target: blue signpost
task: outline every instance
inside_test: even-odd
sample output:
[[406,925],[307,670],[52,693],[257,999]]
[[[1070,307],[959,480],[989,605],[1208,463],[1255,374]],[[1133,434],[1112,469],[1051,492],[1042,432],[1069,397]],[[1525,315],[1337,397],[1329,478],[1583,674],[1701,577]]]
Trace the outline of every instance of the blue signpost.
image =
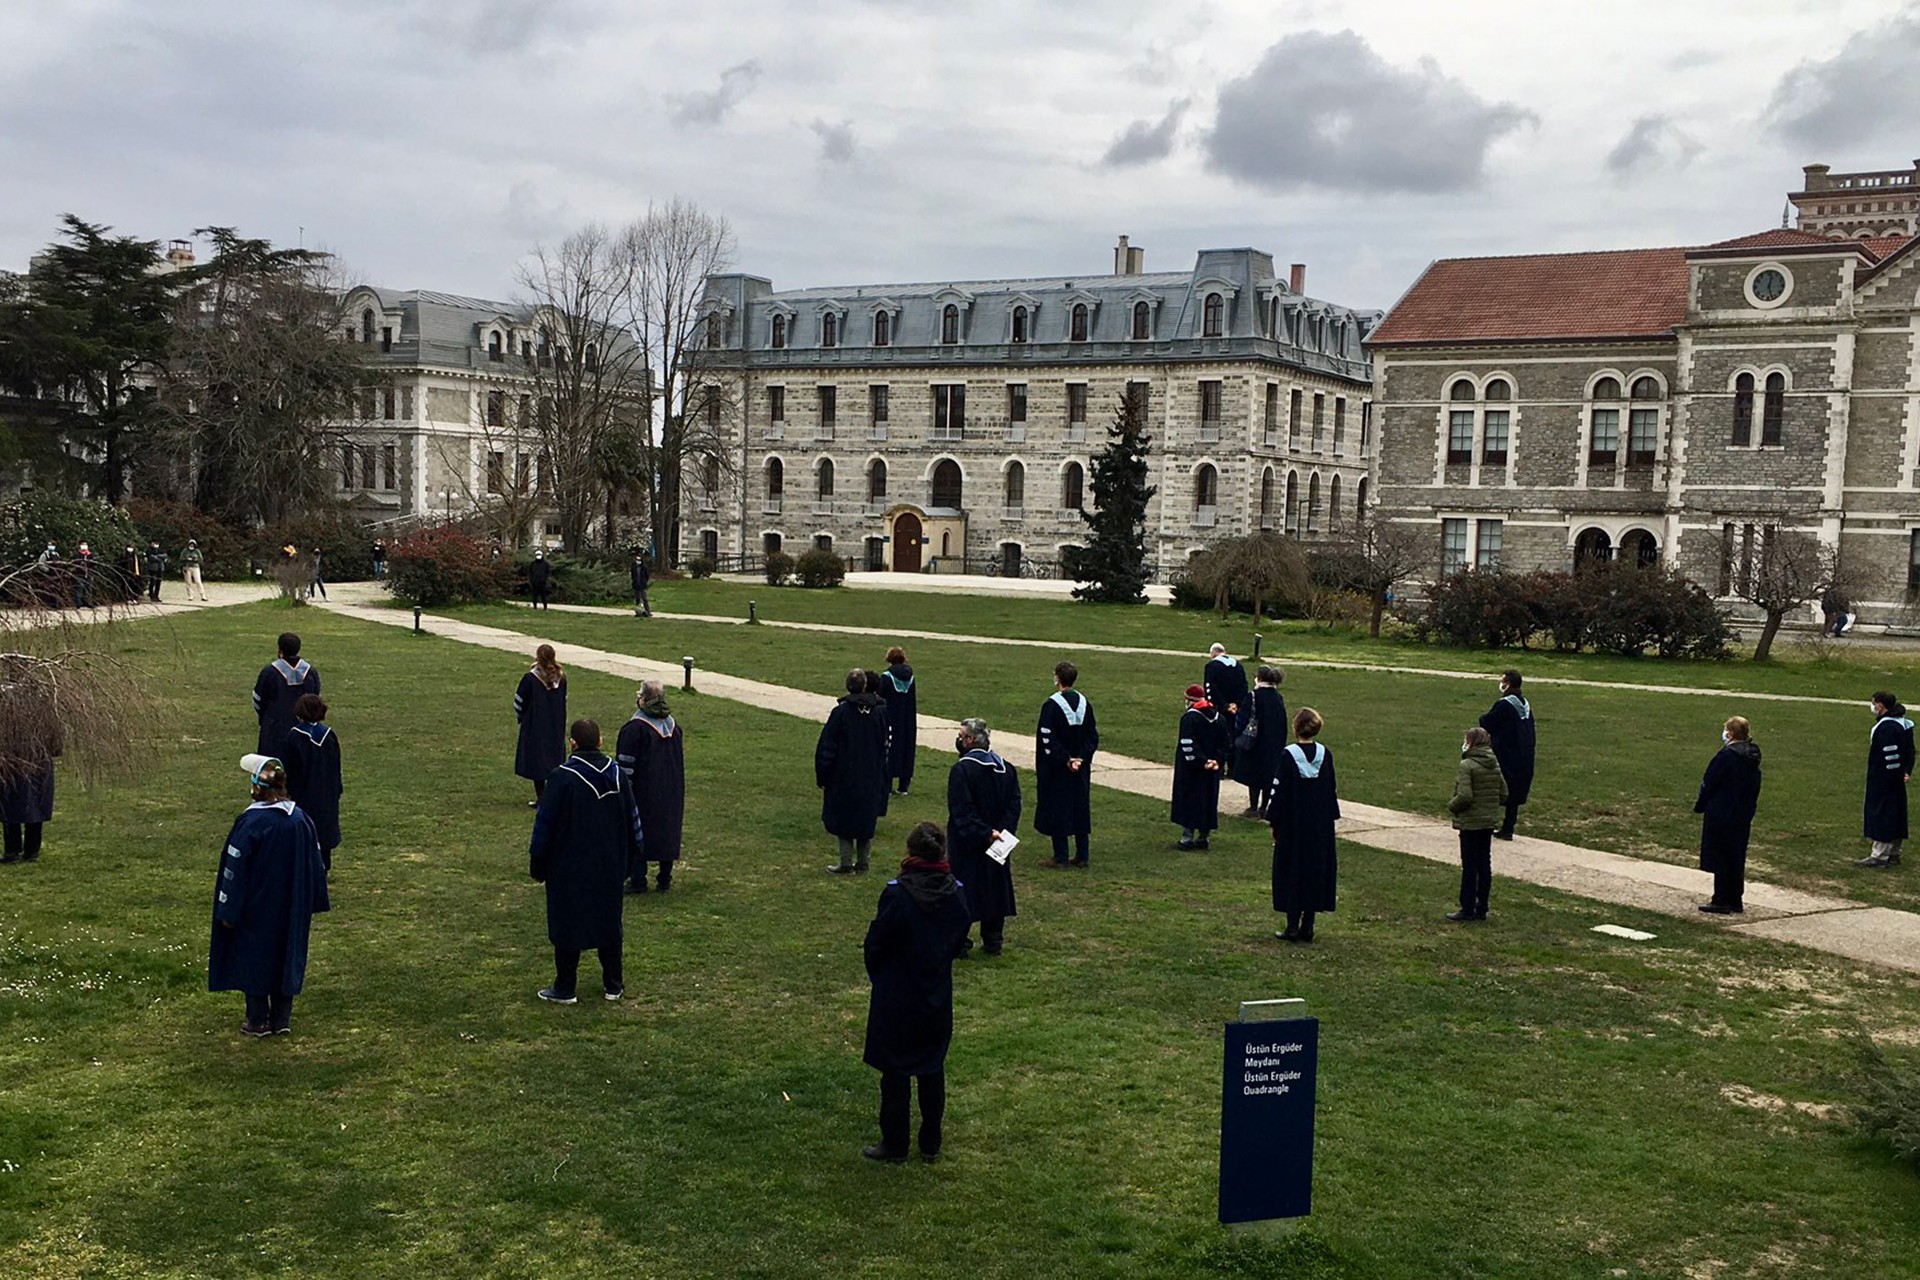
[[1224,1224],[1306,1217],[1311,1211],[1315,1095],[1319,1023],[1314,1017],[1298,1017],[1269,1021],[1225,1023],[1220,1161],[1219,1221]]

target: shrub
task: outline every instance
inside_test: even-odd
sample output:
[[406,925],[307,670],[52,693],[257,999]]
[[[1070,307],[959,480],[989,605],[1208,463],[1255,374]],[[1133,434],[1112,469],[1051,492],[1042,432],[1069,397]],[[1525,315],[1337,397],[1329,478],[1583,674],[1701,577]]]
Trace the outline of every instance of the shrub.
[[711,578],[715,572],[717,567],[713,559],[703,556],[694,556],[686,562],[686,570],[689,577],[696,579],[704,579]]
[[1429,586],[1424,606],[1409,617],[1420,638],[1473,647],[1524,647],[1535,634],[1549,635],[1555,649],[1571,652],[1586,648],[1634,657],[1651,650],[1663,657],[1720,658],[1728,655],[1732,634],[1726,613],[1701,587],[1662,566],[1639,567],[1614,563],[1587,566],[1575,573],[1550,571],[1516,575],[1495,570],[1466,570],[1443,577]]
[[764,569],[766,580],[770,586],[785,586],[791,578],[795,568],[795,561],[792,556],[780,551],[774,551],[766,554],[764,561]]
[[1212,610],[1214,602],[1210,595],[1194,583],[1190,575],[1184,571],[1174,573],[1170,580],[1170,603],[1172,608],[1199,611]]
[[[123,512],[94,500],[67,497],[47,491],[34,490],[0,506],[0,568],[8,569],[32,564],[50,540],[63,558],[70,556],[82,541],[88,542],[96,557],[93,585],[95,599],[102,603],[137,595],[137,586],[125,585],[111,567],[127,545],[146,546]],[[67,594],[64,583],[55,593],[63,597]],[[26,587],[27,578],[15,586]]]
[[1523,577],[1519,588],[1527,600],[1532,611],[1535,632],[1548,634],[1556,651],[1576,652],[1586,645],[1593,619],[1591,602],[1583,591],[1580,576],[1562,571],[1541,570]]
[[343,513],[330,511],[278,523],[258,529],[249,540],[247,551],[251,561],[270,568],[277,562],[282,546],[292,544],[301,557],[308,557],[317,546],[325,558],[326,581],[358,581],[372,578],[370,550],[374,536],[366,527]]
[[1536,616],[1522,590],[1523,578],[1497,570],[1467,569],[1438,578],[1428,587],[1426,616],[1421,631],[1460,646],[1496,648],[1524,644],[1537,628]]
[[829,549],[813,548],[801,554],[796,561],[796,571],[799,583],[804,588],[827,588],[841,586],[845,576],[845,563]]
[[1887,1141],[1899,1158],[1920,1166],[1920,1066],[1909,1056],[1891,1057],[1862,1032],[1858,1037],[1859,1068],[1854,1081],[1864,1098],[1854,1110],[1854,1121],[1864,1133]]
[[[551,566],[549,585],[550,598],[555,602],[565,604],[597,604],[624,603],[630,599],[630,580],[624,562],[617,565],[606,556],[589,557],[550,552],[547,558]],[[522,595],[530,594],[528,567],[533,560],[530,554],[522,553],[512,567],[514,593]]]
[[503,598],[510,582],[509,569],[493,557],[492,548],[458,529],[446,527],[417,532],[389,548],[387,587],[400,600],[427,608],[454,603],[495,601]]
[[210,580],[237,580],[251,577],[247,540],[222,522],[184,503],[135,498],[126,503],[125,512],[137,531],[142,548],[152,541],[158,541],[168,556],[170,567],[179,567],[181,554],[190,539],[196,541],[205,558],[202,568],[203,578]]

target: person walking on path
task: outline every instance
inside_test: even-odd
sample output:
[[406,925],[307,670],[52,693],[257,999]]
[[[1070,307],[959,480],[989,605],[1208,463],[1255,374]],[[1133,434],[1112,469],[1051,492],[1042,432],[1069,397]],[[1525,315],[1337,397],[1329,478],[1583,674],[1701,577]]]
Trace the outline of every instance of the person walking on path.
[[[1100,738],[1089,700],[1075,689],[1077,666],[1064,660],[1055,666],[1055,691],[1040,707],[1034,769],[1036,793],[1034,831],[1052,838],[1052,857],[1039,863],[1049,867],[1089,867],[1091,766]],[[1068,839],[1074,842],[1073,858],[1069,863]]]
[[87,542],[79,542],[74,559],[74,591],[76,608],[91,608],[93,600],[93,581],[96,564],[96,558]]
[[316,546],[312,552],[311,576],[306,593],[309,599],[317,593],[322,600],[328,599],[326,584],[324,577],[324,553],[323,548]]
[[879,676],[879,691],[885,701],[887,718],[891,735],[887,767],[888,781],[897,784],[897,795],[908,796],[914,770],[917,741],[917,692],[914,673],[902,648],[894,646],[886,653],[887,667]]
[[340,802],[343,791],[341,752],[338,737],[325,722],[329,707],[317,694],[302,695],[295,703],[296,724],[286,733],[281,758],[286,770],[288,795],[313,823],[319,843],[323,865],[330,873],[333,852],[341,843]]
[[880,1142],[862,1149],[869,1160],[898,1164],[908,1159],[911,1089],[918,1080],[920,1112],[918,1147],[922,1160],[932,1162],[940,1154],[945,1103],[944,1063],[953,1034],[952,963],[971,926],[966,898],[948,863],[943,832],[935,823],[921,822],[909,833],[899,874],[884,887],[862,946],[871,989],[863,1061],[881,1073]]
[[1211,646],[1203,674],[1203,687],[1208,701],[1229,720],[1231,727],[1230,739],[1244,730],[1252,711],[1251,700],[1245,667],[1228,654],[1224,645],[1216,642]]
[[882,698],[868,689],[868,672],[857,668],[849,671],[845,682],[846,692],[831,712],[817,739],[815,761],[816,784],[822,791],[822,823],[838,842],[838,861],[826,868],[830,874],[865,874],[869,864],[871,845],[887,796],[888,725]]
[[55,761],[62,753],[64,738],[56,707],[54,686],[44,678],[35,678],[34,668],[25,657],[13,656],[4,659],[5,680],[0,686],[10,711],[5,718],[5,741],[0,743],[0,824],[4,824],[4,847],[0,854],[0,863],[34,862],[41,856],[44,824],[50,821],[54,812],[56,777]]
[[1453,828],[1458,832],[1461,872],[1458,910],[1448,914],[1447,920],[1459,923],[1486,921],[1491,879],[1491,841],[1507,804],[1508,786],[1492,749],[1489,731],[1477,726],[1466,731],[1449,806]]
[[1234,766],[1242,772],[1236,779],[1248,787],[1249,805],[1244,816],[1258,818],[1264,814],[1266,793],[1279,764],[1279,756],[1285,751],[1289,723],[1285,701],[1279,689],[1284,677],[1280,670],[1270,665],[1262,665],[1257,669],[1255,689],[1252,695],[1252,711],[1246,731],[1252,740],[1244,759],[1235,759]]
[[1721,749],[1708,763],[1693,811],[1702,815],[1700,868],[1714,875],[1713,897],[1699,909],[1710,914],[1743,913],[1744,877],[1751,826],[1762,784],[1761,750],[1752,742],[1749,721],[1736,715],[1724,723]]
[[241,991],[246,999],[242,1033],[255,1038],[289,1033],[292,1003],[303,987],[313,915],[331,909],[318,838],[309,817],[288,797],[285,767],[279,759],[252,753],[240,761],[251,783],[251,804],[238,816],[225,841],[217,879],[209,957],[209,991]]
[[634,598],[635,616],[652,617],[649,598],[650,568],[643,552],[637,547],[633,553],[630,565],[630,577]]
[[1219,790],[1231,747],[1230,720],[1218,712],[1200,685],[1190,685],[1185,692],[1186,706],[1179,725],[1172,789],[1171,819],[1182,831],[1176,847],[1182,850],[1209,849],[1210,832],[1218,827]]
[[198,548],[197,540],[190,539],[181,554],[181,562],[187,598],[190,602],[196,598],[203,603],[208,599],[202,576],[202,567],[204,563],[204,553]]
[[[1004,948],[1004,921],[1017,915],[1011,861],[995,858],[988,850],[1004,836],[1013,836],[1022,812],[1022,798],[1015,768],[991,749],[990,729],[984,719],[964,719],[954,745],[960,756],[949,772],[947,842],[954,874],[963,884],[971,920],[980,922],[981,946],[987,956],[999,956]],[[963,936],[960,954],[971,952],[973,944],[970,936]]]
[[128,545],[116,559],[115,567],[121,578],[121,587],[123,598],[130,601],[136,602],[141,598],[143,573],[140,557],[134,545]]
[[537,646],[533,665],[520,679],[513,702],[518,731],[515,760],[515,774],[532,782],[535,797],[528,807],[537,807],[549,777],[567,757],[567,690],[565,673],[550,643]]
[[1854,865],[1879,868],[1898,865],[1904,840],[1908,834],[1908,805],[1906,789],[1915,765],[1914,724],[1895,695],[1884,691],[1873,694],[1871,703],[1876,720],[1870,735],[1865,792],[1863,834],[1872,844],[1871,853]]
[[387,549],[383,540],[374,540],[370,550],[370,557],[373,576],[376,581],[382,580],[386,577],[387,565]]
[[1330,749],[1316,740],[1323,727],[1322,717],[1311,707],[1301,707],[1293,718],[1295,742],[1287,747],[1269,792],[1267,814],[1273,833],[1272,893],[1274,910],[1287,915],[1287,928],[1275,935],[1287,942],[1312,943],[1316,914],[1335,910],[1337,871],[1335,825],[1340,815],[1333,757]]
[[301,639],[296,633],[286,632],[279,635],[277,642],[278,658],[261,669],[251,699],[259,725],[258,754],[277,759],[287,732],[296,721],[294,706],[303,694],[321,694],[321,678],[308,661],[300,657]]
[[1510,668],[1501,677],[1499,687],[1501,696],[1478,722],[1491,736],[1493,750],[1507,783],[1508,793],[1503,820],[1495,838],[1513,840],[1519,808],[1528,801],[1535,770],[1535,724],[1529,703],[1522,693],[1522,675]]
[[531,878],[544,884],[549,941],[555,950],[555,980],[536,994],[545,1002],[575,1004],[578,968],[582,952],[596,950],[601,965],[604,999],[619,1000],[624,992],[622,965],[622,885],[631,864],[644,853],[644,833],[630,787],[615,761],[600,751],[601,733],[596,721],[579,719],[568,730],[573,753],[553,771],[542,791],[530,841],[529,868]]
[[685,808],[685,771],[683,731],[668,708],[663,681],[647,680],[636,693],[636,712],[618,733],[615,758],[630,786],[646,838],[644,853],[630,865],[628,891],[637,894],[648,892],[647,862],[658,862],[657,892],[669,892],[676,861],[680,858]]
[[551,564],[546,558],[544,549],[537,549],[528,567],[528,578],[532,607],[538,609],[550,609],[549,596],[552,568]]
[[151,542],[143,561],[143,565],[148,599],[156,604],[161,601],[161,587],[167,562],[167,557],[156,539]]

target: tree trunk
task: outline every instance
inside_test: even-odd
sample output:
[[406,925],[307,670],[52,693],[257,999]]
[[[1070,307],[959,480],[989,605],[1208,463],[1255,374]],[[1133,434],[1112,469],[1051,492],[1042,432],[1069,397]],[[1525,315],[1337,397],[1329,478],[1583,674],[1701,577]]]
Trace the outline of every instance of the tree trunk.
[[1763,661],[1767,659],[1785,612],[1768,610],[1765,623],[1753,655],[1753,661]]
[[1377,589],[1372,596],[1372,606],[1370,626],[1370,637],[1377,639],[1380,635],[1386,599],[1386,589]]

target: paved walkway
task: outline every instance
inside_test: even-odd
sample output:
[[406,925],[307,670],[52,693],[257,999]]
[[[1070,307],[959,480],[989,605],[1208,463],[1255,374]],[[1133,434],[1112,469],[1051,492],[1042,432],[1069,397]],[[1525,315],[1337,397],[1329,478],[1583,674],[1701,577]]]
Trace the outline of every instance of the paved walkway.
[[[3,611],[9,625],[50,626],[60,622],[137,621],[168,617],[210,608],[249,603],[275,598],[280,590],[277,583],[231,582],[206,583],[206,602],[188,601],[184,582],[171,579],[163,584],[161,603],[155,604],[144,599],[87,609],[53,610],[10,608]],[[379,598],[387,598],[383,590]]]
[[[1059,599],[1069,598],[1079,584],[1075,581],[1050,578],[1011,578],[985,574],[899,573],[888,571],[858,571],[846,575],[844,585],[850,588],[962,594],[968,595]],[[1150,603],[1165,604],[1171,600],[1171,587],[1149,583],[1144,590]],[[748,584],[764,582],[764,576],[756,573],[723,575],[727,580]]]
[[[1523,836],[1499,848],[1500,875],[1600,901],[1639,908],[1693,921],[1716,921],[1736,932],[1795,943],[1854,960],[1920,973],[1920,915],[1749,881],[1744,917],[1706,917],[1696,910],[1711,892],[1711,877],[1697,870]],[[1454,866],[1459,848],[1453,831],[1438,819],[1343,800],[1339,835],[1349,841]],[[703,693],[821,723],[835,703],[832,696],[711,672],[698,672],[695,685]],[[553,640],[561,661],[637,681],[655,677],[677,688],[683,673],[677,664]],[[1100,753],[1092,779],[1097,785],[1165,801],[1170,797],[1171,773],[1169,764]],[[523,655],[537,638],[524,633],[427,614],[421,626],[447,639]],[[412,626],[410,613],[367,603],[373,593],[337,590],[329,607],[339,613],[392,626]],[[926,717],[917,745],[942,754],[951,750],[953,724]],[[1010,735],[995,745],[1016,766],[1032,768],[1032,740]]]

